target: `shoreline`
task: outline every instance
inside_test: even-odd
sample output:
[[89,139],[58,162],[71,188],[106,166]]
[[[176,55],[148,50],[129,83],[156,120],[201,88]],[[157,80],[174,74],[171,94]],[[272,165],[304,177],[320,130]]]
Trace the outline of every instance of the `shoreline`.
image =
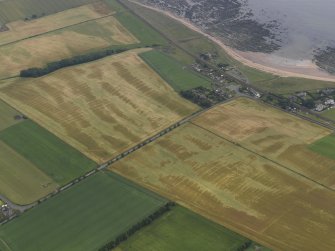
[[[220,38],[216,37],[205,32],[187,20],[183,18],[177,16],[172,13],[150,6],[141,3],[133,0],[128,0],[131,2],[140,6],[153,10],[171,18],[181,23],[190,29],[201,34],[224,49],[227,54],[234,59],[245,65],[258,70],[275,75],[282,77],[293,77],[324,81],[335,82],[335,74],[334,76],[323,71],[317,67],[314,63],[310,62],[302,67],[297,65],[287,66],[268,66],[272,63],[267,62],[268,65],[264,65],[256,61],[263,58],[263,62],[266,56],[271,57],[270,55],[264,53],[244,52],[236,50],[224,44]],[[290,67],[292,69],[286,69]]]

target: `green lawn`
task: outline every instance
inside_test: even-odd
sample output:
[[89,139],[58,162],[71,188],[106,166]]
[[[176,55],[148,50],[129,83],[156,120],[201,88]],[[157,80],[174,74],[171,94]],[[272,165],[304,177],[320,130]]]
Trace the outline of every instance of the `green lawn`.
[[333,134],[328,136],[327,136],[313,143],[309,146],[310,149],[322,155],[330,158],[335,159],[335,134]]
[[117,251],[188,251],[186,250],[198,251],[211,250],[209,251],[235,250],[248,240],[248,239],[237,234],[196,214],[185,208],[177,206],[157,220],[152,224],[138,232],[124,243],[120,245]]
[[114,16],[120,21],[125,28],[129,31],[139,40],[140,40],[142,45],[150,46],[155,44],[158,45],[163,45],[167,44],[167,40],[163,37],[156,31],[146,24],[140,19],[129,12],[121,5],[115,0],[104,0],[113,10],[117,12]]
[[161,206],[166,203],[166,200],[148,191],[129,183],[122,178],[114,174],[100,172],[41,204],[35,208],[27,212],[0,228],[0,251],[7,251],[84,251],[96,250],[141,220]]
[[92,169],[96,166],[96,163],[92,161],[70,146],[66,144],[55,136],[33,122],[29,120],[12,126],[0,132],[0,139],[22,156],[31,162],[60,185],[66,184],[71,180]]
[[2,101],[0,99],[0,131],[13,125],[19,122],[19,121],[14,119],[14,116],[20,114],[19,112],[12,108]]
[[173,58],[163,53],[156,50],[151,51],[140,54],[141,58],[157,72],[157,73],[161,75],[163,79],[169,83],[176,91],[186,90],[201,86],[207,87],[211,86],[210,80],[188,69],[180,63]]

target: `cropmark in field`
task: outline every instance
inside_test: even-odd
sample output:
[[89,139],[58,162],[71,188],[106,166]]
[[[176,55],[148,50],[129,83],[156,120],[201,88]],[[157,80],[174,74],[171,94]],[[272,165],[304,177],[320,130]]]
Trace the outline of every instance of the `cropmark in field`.
[[335,211],[332,205],[335,198],[334,191],[284,167],[265,157],[244,148],[210,131],[195,124],[191,123],[181,127],[126,157],[122,160],[113,164],[110,169],[170,199],[178,202],[192,210],[249,238],[275,250],[314,250],[331,250],[335,243],[332,237],[335,230]]
[[9,103],[74,147],[78,149],[87,156],[99,163],[105,162],[125,150],[198,110],[198,107],[183,99],[155,72],[140,59],[137,54],[147,49],[139,49],[130,51],[90,63],[64,69],[44,77],[15,82],[0,88],[0,96]]
[[313,143],[331,134],[331,130],[271,107],[265,104],[246,98],[240,98],[233,101],[210,110],[203,115],[195,119],[194,123],[218,135],[228,139],[254,152],[315,181],[331,188],[335,188],[335,160],[319,153],[310,148]]

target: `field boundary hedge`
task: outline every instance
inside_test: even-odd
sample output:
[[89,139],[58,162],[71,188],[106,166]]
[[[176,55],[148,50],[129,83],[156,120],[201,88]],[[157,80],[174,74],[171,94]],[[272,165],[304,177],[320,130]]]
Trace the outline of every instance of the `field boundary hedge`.
[[123,242],[125,241],[131,236],[144,227],[150,225],[153,221],[157,219],[167,212],[171,210],[171,208],[177,205],[173,202],[169,202],[164,205],[148,216],[138,223],[129,228],[128,230],[123,233],[119,235],[113,240],[109,242],[99,249],[98,251],[110,251],[117,247],[118,246]]

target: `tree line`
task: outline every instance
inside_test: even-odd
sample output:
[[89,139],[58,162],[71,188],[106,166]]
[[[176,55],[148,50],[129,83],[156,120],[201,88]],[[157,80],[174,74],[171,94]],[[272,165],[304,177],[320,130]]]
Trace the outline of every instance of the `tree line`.
[[99,249],[99,251],[108,251],[112,250],[128,239],[131,236],[142,228],[148,225],[149,225],[155,220],[167,212],[171,210],[171,208],[175,206],[175,202],[168,202],[153,213],[138,223],[134,225],[129,229],[125,232],[119,235],[113,240],[109,242]]
[[43,76],[62,68],[76,65],[89,62],[103,58],[111,55],[120,53],[126,51],[126,49],[106,49],[108,50],[99,51],[86,54],[72,57],[73,58],[63,59],[59,61],[52,62],[47,64],[45,67],[39,68],[36,67],[23,70],[20,73],[20,77],[30,77],[34,78]]

